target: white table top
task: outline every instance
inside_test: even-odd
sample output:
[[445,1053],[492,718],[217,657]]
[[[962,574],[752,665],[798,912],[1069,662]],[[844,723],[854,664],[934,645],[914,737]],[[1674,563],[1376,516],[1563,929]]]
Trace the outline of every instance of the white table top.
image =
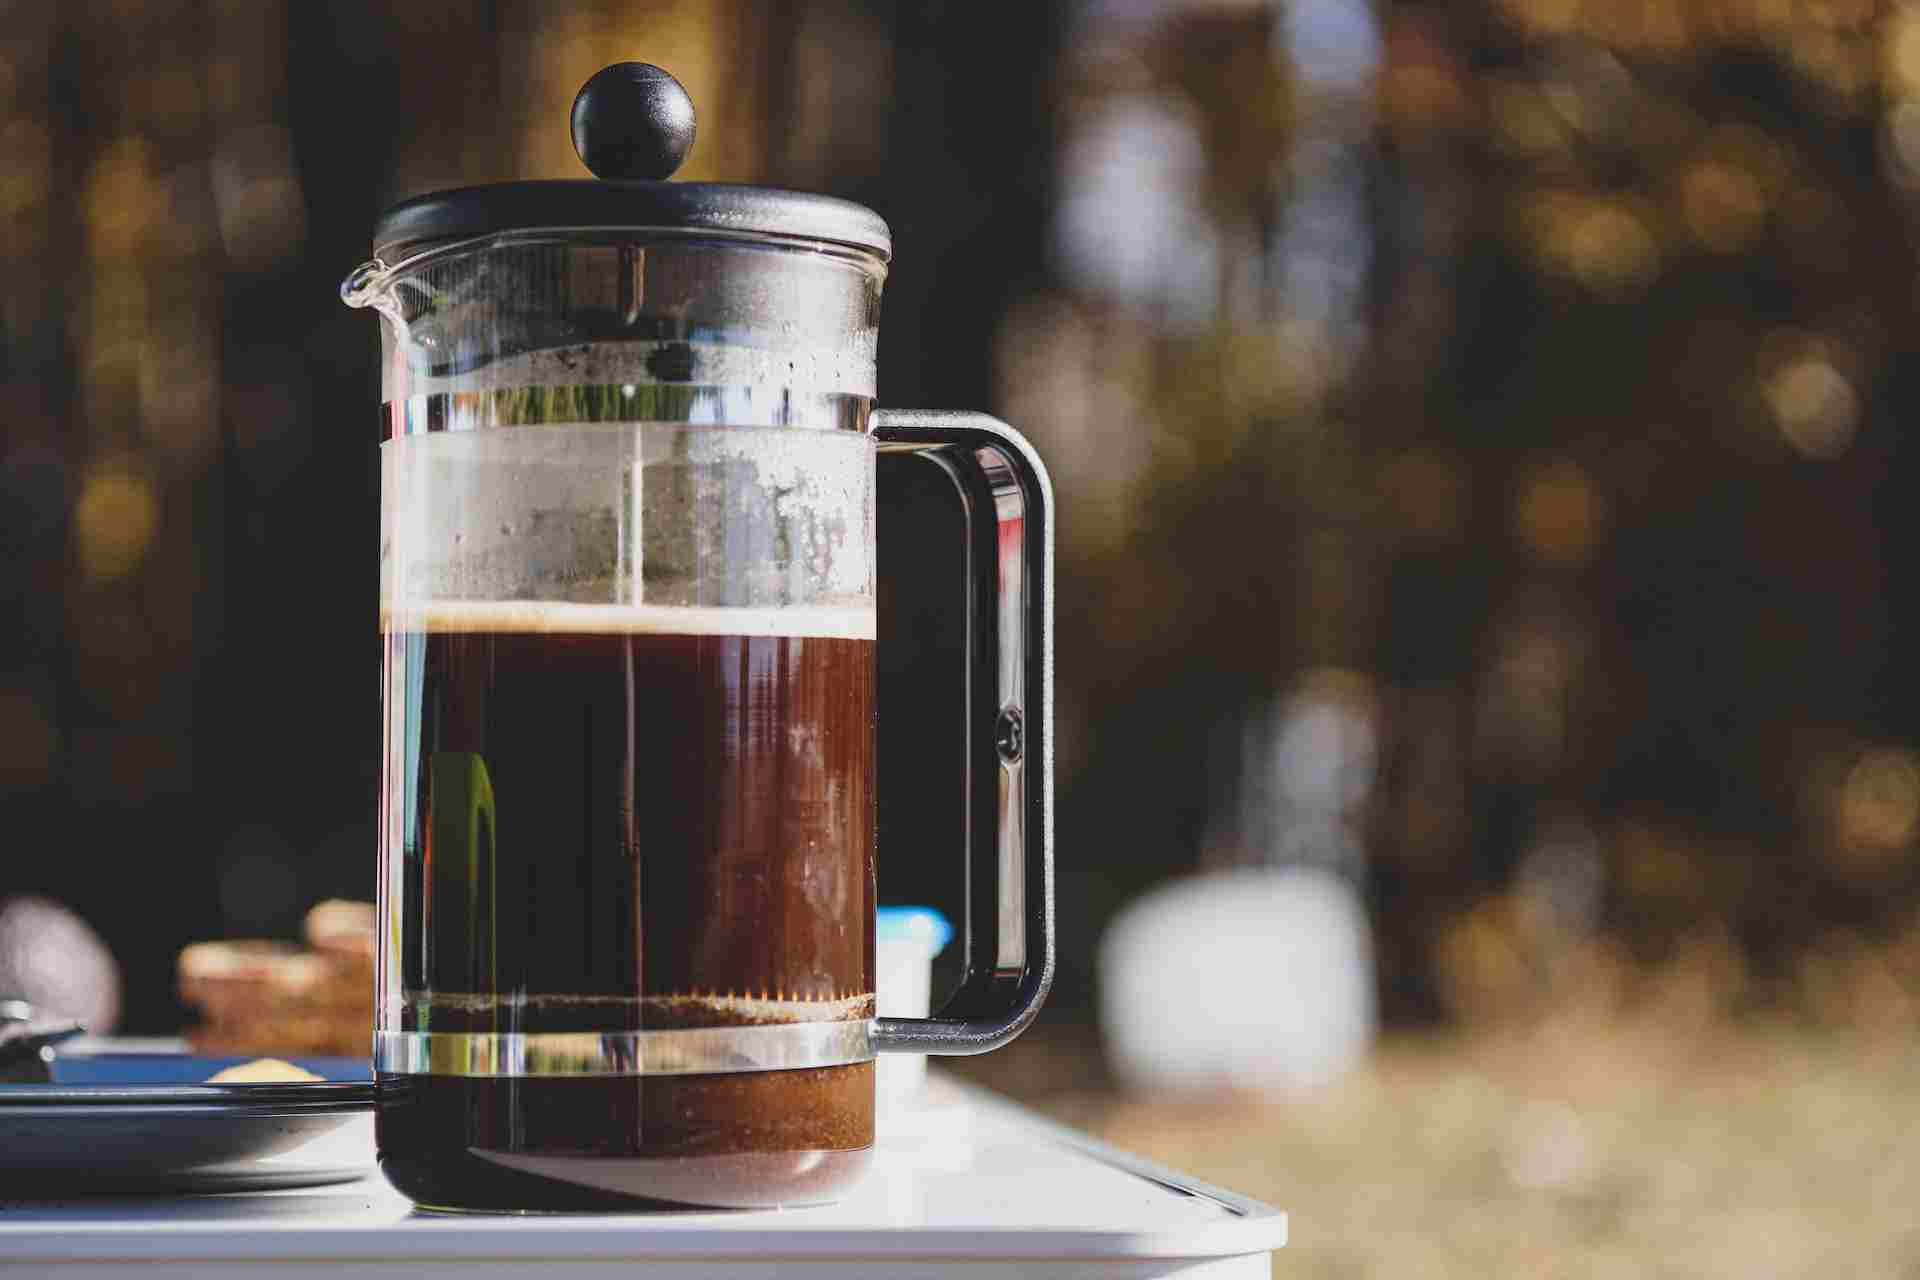
[[[225,1196],[0,1203],[0,1267],[68,1277],[125,1276],[133,1264],[150,1280],[192,1275],[333,1275],[346,1265],[354,1276],[457,1274],[472,1277],[559,1269],[570,1274],[625,1273],[644,1263],[646,1275],[846,1275],[1267,1276],[1269,1252],[1286,1243],[1287,1217],[1276,1210],[1115,1151],[985,1093],[935,1078],[918,1106],[883,1106],[875,1166],[855,1194],[835,1205],[785,1210],[541,1216],[456,1216],[420,1213],[376,1176],[331,1188]],[[322,1139],[328,1161],[371,1159],[371,1116]]]

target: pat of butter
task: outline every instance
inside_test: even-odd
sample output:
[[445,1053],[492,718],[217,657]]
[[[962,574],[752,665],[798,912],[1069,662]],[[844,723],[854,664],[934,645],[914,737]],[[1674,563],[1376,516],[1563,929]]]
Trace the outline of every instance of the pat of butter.
[[325,1078],[283,1060],[271,1058],[262,1058],[225,1068],[207,1079],[207,1083],[222,1084],[239,1083],[321,1082]]

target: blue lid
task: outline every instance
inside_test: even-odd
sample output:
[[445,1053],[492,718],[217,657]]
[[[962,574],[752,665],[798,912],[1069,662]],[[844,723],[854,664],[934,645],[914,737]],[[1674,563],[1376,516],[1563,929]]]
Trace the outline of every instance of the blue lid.
[[927,946],[935,956],[945,947],[952,935],[952,927],[941,913],[931,908],[915,906],[880,907],[876,912],[877,942],[909,942]]

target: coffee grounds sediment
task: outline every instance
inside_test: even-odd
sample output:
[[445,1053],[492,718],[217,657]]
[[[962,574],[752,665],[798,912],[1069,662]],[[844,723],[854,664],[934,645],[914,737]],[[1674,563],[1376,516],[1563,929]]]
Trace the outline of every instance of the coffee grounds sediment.
[[382,1075],[379,1082],[378,1141],[382,1169],[397,1188],[425,1206],[477,1210],[582,1211],[649,1203],[739,1207],[816,1203],[842,1195],[868,1164],[874,1133],[874,1065],[868,1062],[828,1068],[686,1076],[570,1077],[522,1078]]

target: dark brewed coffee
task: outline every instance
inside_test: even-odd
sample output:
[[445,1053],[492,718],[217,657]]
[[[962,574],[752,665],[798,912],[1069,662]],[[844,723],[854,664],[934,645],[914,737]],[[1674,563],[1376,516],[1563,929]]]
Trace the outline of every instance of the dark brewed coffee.
[[[381,1029],[447,1040],[862,1020],[873,1016],[873,648],[870,611],[634,608],[540,604],[435,605],[386,619],[385,806],[389,908],[398,903],[397,971],[380,975]],[[872,1065],[686,1075],[487,1075],[382,1073],[378,1124],[381,1165],[400,1189],[426,1204],[460,1208],[587,1208],[631,1197],[708,1204],[794,1203],[831,1198],[859,1171],[872,1140]]]

